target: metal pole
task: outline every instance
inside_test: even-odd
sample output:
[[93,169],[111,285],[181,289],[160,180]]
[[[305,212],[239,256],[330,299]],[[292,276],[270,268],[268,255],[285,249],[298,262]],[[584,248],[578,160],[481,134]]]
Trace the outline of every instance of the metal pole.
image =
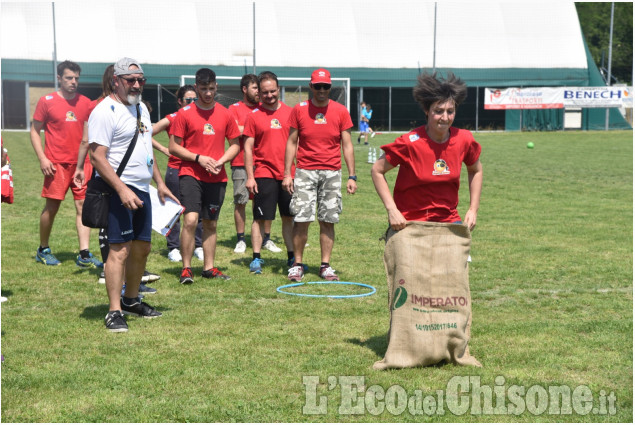
[[389,109],[388,126],[388,130],[389,132],[392,131],[392,86],[389,86]]
[[[611,5],[610,31],[609,41],[608,70],[607,86],[611,86],[611,80],[612,74],[611,76],[612,48],[613,29],[614,19],[614,2],[612,2]],[[605,131],[609,131],[609,117],[610,109],[606,107],[605,120]]]
[[434,11],[434,26],[433,47],[433,74],[436,70],[436,43],[437,23],[437,2],[435,2]]
[[57,71],[57,58],[56,35],[56,29],[55,8],[55,4],[56,3],[52,2],[52,10],[53,32],[53,62],[54,70],[53,70],[55,90],[56,91],[58,90]]
[[477,85],[476,90],[476,114],[475,131],[478,132],[479,118],[479,88]]
[[253,74],[256,74],[256,5],[255,0],[253,2],[252,12],[253,20],[252,18],[253,24],[252,28],[253,40]]
[[31,129],[30,128],[30,85],[28,81],[26,81],[25,84],[25,97],[26,101],[25,104],[26,114],[25,125],[27,130]]
[[157,84],[157,113],[158,113],[157,117],[158,117],[157,121],[161,120],[162,119],[161,108],[162,97],[161,88],[161,84]]

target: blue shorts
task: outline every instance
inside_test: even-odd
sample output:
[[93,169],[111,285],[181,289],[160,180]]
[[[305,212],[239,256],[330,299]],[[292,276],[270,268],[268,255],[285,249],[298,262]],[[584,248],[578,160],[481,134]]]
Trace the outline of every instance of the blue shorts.
[[143,207],[133,211],[124,207],[116,191],[111,197],[108,221],[108,237],[109,243],[124,243],[133,240],[137,240],[151,242],[152,220],[152,210],[151,201],[149,193],[141,191],[133,187],[128,186],[137,196],[143,203]]
[[359,127],[359,131],[363,133],[365,133],[369,131],[369,123],[365,121],[361,121]]

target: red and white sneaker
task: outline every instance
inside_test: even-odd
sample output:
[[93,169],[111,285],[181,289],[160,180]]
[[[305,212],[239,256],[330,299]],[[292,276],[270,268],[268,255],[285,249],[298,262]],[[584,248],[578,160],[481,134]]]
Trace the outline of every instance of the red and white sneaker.
[[291,281],[297,282],[301,282],[302,278],[304,277],[304,273],[302,265],[297,265],[297,264],[293,266],[288,270],[288,279]]
[[328,281],[337,281],[340,279],[339,278],[332,267],[324,265],[320,267],[319,276],[325,280]]

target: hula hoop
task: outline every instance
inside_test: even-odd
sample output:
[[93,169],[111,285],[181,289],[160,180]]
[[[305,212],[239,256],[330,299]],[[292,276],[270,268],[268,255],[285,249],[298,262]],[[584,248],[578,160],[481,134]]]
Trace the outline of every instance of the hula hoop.
[[[289,295],[306,297],[325,298],[348,298],[363,297],[372,295],[377,292],[373,286],[361,283],[355,282],[333,281],[316,281],[314,282],[308,282],[306,283],[302,282],[289,284],[280,286],[277,288],[277,292]],[[283,289],[296,287],[305,285],[308,284],[331,284],[352,285],[367,288],[372,290],[366,293],[350,295],[328,295],[309,294],[299,293],[284,291]]]

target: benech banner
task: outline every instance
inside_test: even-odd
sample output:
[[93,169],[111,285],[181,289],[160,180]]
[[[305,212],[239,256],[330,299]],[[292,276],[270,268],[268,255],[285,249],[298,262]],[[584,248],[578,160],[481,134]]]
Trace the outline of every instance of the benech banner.
[[528,88],[485,89],[485,109],[499,110],[516,109],[561,109],[567,107],[600,108],[618,107],[633,108],[632,87],[610,87],[550,87]]
[[623,107],[632,108],[633,104],[631,88],[625,87],[614,87],[567,87],[563,88],[563,102],[566,107],[604,108],[611,107]]

